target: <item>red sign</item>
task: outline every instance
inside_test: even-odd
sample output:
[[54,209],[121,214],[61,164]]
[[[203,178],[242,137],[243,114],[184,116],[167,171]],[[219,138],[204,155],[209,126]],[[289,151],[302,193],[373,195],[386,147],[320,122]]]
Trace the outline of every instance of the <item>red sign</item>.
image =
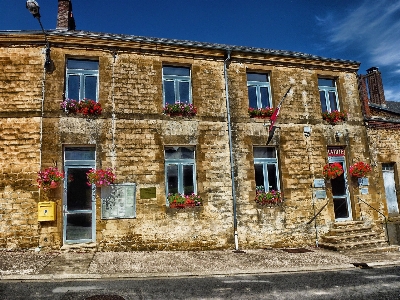
[[335,156],[333,157],[340,156],[345,156],[345,150],[342,148],[328,148],[328,156]]

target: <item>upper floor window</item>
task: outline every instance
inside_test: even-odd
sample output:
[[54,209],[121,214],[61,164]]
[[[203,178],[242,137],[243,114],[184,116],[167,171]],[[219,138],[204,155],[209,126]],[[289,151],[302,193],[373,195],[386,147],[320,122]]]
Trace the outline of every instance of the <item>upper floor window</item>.
[[66,89],[65,98],[70,99],[81,100],[86,98],[98,101],[98,90],[99,62],[93,60],[67,59],[66,78]]
[[191,72],[190,68],[186,67],[163,66],[163,105],[169,104],[182,103],[180,102],[192,103],[191,88]]
[[248,99],[249,97],[249,107],[258,109],[268,107],[272,107],[270,88],[269,76],[267,74],[255,73],[247,73]]
[[177,193],[181,194],[190,195],[197,192],[196,182],[195,161],[195,152],[194,147],[181,147],[177,146],[175,147],[169,146],[165,148],[165,155],[166,189],[166,194],[173,194]]
[[276,153],[276,149],[273,147],[254,147],[254,160],[255,178],[257,189],[264,190],[264,192],[273,191],[280,191],[278,162]]
[[338,99],[336,83],[334,79],[324,78],[318,78],[318,83],[322,112],[332,112],[336,110],[340,111]]

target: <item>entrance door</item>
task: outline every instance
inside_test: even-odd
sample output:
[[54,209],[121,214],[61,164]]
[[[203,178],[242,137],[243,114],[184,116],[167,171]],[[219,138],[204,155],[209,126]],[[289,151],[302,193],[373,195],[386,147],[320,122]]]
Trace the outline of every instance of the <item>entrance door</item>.
[[352,220],[352,215],[351,204],[348,189],[347,179],[347,175],[345,161],[345,156],[336,156],[334,157],[328,157],[329,163],[337,162],[341,164],[344,171],[342,175],[336,178],[331,180],[332,191],[334,208],[335,218],[336,221],[343,221]]
[[393,164],[382,164],[383,175],[385,190],[387,205],[389,214],[398,214],[399,210],[396,192],[395,181],[394,172],[394,168]]
[[[93,148],[65,148],[65,164],[64,168],[67,180],[64,181],[63,212],[64,217],[63,224],[63,238],[64,244],[93,242],[95,240],[95,187],[87,184],[87,178],[86,173],[92,168],[94,168],[95,162],[94,158],[95,153]],[[87,154],[93,156],[93,160],[87,160]]]

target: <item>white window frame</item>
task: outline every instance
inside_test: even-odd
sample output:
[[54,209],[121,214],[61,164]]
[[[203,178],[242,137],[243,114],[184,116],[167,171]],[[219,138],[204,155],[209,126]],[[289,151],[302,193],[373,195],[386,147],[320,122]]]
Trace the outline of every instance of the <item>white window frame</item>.
[[[165,65],[162,70],[163,82],[163,106],[167,105],[166,104],[166,103],[165,88],[166,90],[165,83],[168,82],[173,82],[174,84],[175,103],[187,102],[190,104],[192,103],[192,96],[191,75],[191,69],[192,68],[188,67]],[[189,75],[187,76],[183,75],[165,74],[165,69],[166,67],[177,68],[185,69],[189,71]],[[179,84],[183,82],[187,82],[189,84],[188,99],[180,99],[180,95]]]
[[254,158],[254,165],[258,164],[263,166],[264,187],[264,192],[266,192],[270,191],[270,188],[268,174],[268,165],[274,165],[275,167],[276,172],[275,173],[277,186],[277,190],[280,191],[281,187],[280,188],[279,169],[279,165],[277,155],[277,151],[275,147],[253,147],[256,148],[273,148],[275,151],[275,158]]
[[[335,79],[326,77],[318,77],[318,81],[320,79],[330,80],[333,81],[335,86],[334,87],[328,86],[319,85],[319,83],[318,82],[319,94],[321,93],[319,92],[324,92],[325,101],[326,111],[324,111],[323,107],[321,106],[322,112],[325,113],[323,112],[329,112],[329,113],[335,110],[340,111],[340,107],[339,102],[337,90],[337,83]],[[328,94],[333,92],[335,95],[335,100],[337,109],[332,109],[330,99]],[[322,105],[322,100],[320,95],[320,99],[321,105]]]
[[[267,81],[263,81],[247,80],[247,88],[251,87],[255,87],[256,88],[257,106],[258,107],[253,107],[259,109],[263,108],[268,107],[272,108],[274,106],[272,105],[271,92],[270,79],[269,74],[265,73],[259,73],[260,74],[262,75],[266,75],[266,76],[268,80]],[[268,96],[269,94],[268,100],[268,104],[263,106],[262,100],[261,97],[261,88],[263,88],[263,87],[268,89]],[[246,75],[251,74],[259,74],[254,72],[247,72]],[[250,106],[250,98],[249,100],[249,108]]]
[[[168,186],[168,166],[173,165],[177,165],[178,167],[178,193],[180,194],[184,194],[183,175],[184,177],[183,171],[183,167],[188,165],[193,167],[193,193],[197,194],[196,170],[195,155],[196,155],[195,148],[196,147],[188,146],[176,146],[177,148],[182,147],[189,148],[193,150],[193,158],[177,159],[166,158],[166,155],[165,158],[165,183],[166,195],[167,197],[170,192]],[[166,146],[165,148],[168,148],[172,146]],[[164,150],[164,156],[165,154],[165,149]]]
[[89,97],[86,97],[85,90],[85,84],[86,80],[84,80],[88,77],[96,77],[96,99],[90,99],[93,100],[98,101],[99,85],[99,72],[98,68],[97,70],[92,69],[92,70],[76,68],[77,69],[69,69],[68,66],[68,61],[70,60],[86,62],[89,61],[93,61],[98,63],[98,61],[86,59],[79,59],[69,58],[67,59],[66,70],[66,85],[65,98],[68,99],[69,97],[69,77],[72,76],[79,76],[80,83],[80,87],[78,92],[79,98],[80,99],[73,99],[76,100],[82,100]]

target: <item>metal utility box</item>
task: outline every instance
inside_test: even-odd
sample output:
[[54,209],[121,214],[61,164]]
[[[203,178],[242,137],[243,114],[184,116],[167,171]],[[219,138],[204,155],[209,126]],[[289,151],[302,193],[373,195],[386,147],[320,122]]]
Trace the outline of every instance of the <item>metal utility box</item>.
[[55,202],[39,202],[38,205],[38,221],[54,221],[56,220],[55,207]]

